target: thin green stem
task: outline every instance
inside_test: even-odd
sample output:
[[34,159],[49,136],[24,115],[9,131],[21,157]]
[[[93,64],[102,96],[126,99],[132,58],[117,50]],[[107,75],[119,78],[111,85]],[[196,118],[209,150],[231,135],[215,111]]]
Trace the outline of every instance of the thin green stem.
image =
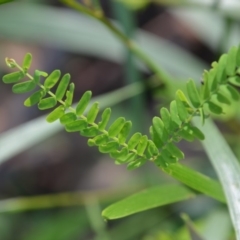
[[145,63],[145,64],[153,73],[157,75],[159,79],[165,83],[169,83],[171,78],[167,73],[156,64],[155,63],[147,54],[143,52],[139,46],[131,39],[130,39],[121,31],[107,18],[104,15],[86,8],[80,4],[73,0],[61,0],[61,2],[62,2],[68,6],[78,11],[86,14],[98,20],[104,24],[123,44],[141,60]]

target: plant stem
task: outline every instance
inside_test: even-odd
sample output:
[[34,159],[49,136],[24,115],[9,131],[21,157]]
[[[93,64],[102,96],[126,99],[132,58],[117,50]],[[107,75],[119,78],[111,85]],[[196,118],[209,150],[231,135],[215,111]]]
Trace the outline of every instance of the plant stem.
[[101,13],[100,15],[99,11],[94,11],[90,9],[89,9],[73,0],[61,0],[61,3],[62,2],[68,6],[78,11],[86,14],[98,20],[104,24],[124,45],[140,59],[144,62],[147,67],[155,74],[157,75],[159,79],[165,83],[169,83],[171,78],[167,73],[156,64],[155,63],[151,58],[149,58],[147,54],[143,52],[135,42],[131,39],[130,39],[121,31],[107,18]]

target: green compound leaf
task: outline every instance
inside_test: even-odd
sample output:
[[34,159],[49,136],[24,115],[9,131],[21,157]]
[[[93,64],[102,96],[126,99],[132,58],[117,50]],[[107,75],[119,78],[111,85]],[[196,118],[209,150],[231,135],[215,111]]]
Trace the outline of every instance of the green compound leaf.
[[171,152],[172,155],[179,159],[183,159],[184,158],[184,154],[176,145],[172,143],[168,143],[167,145],[167,149],[170,153]]
[[141,133],[138,132],[133,135],[132,136],[129,140],[128,143],[128,148],[129,150],[133,150],[137,145],[141,137]]
[[140,212],[148,210],[154,208],[163,206],[177,202],[187,200],[195,197],[195,194],[191,190],[180,185],[174,184],[167,184],[160,186],[155,186],[134,194],[124,199],[109,206],[103,210],[102,215],[105,219],[116,219],[124,217]]
[[74,83],[72,83],[69,85],[69,89],[66,93],[66,100],[64,101],[65,103],[65,107],[70,107],[72,104],[74,92],[75,87]]
[[66,131],[69,132],[75,132],[80,131],[86,128],[87,126],[87,122],[85,120],[79,119],[81,120],[77,120],[70,123],[67,123],[65,126]]
[[137,153],[139,156],[143,156],[145,150],[146,150],[148,143],[148,137],[145,135],[141,137],[138,143],[137,150],[136,148]]
[[86,91],[81,98],[77,105],[76,110],[76,114],[79,116],[81,116],[84,112],[88,105],[92,95],[92,92],[90,91]]
[[44,87],[48,89],[49,89],[53,88],[58,81],[61,75],[61,74],[60,70],[55,70],[45,79],[44,83]]
[[97,126],[91,126],[86,128],[82,130],[81,130],[80,134],[83,136],[88,137],[93,137],[97,135],[98,134],[98,130]]
[[25,72],[27,72],[31,65],[32,59],[32,55],[29,53],[27,53],[24,57],[23,63],[22,66]]
[[94,123],[95,120],[99,111],[99,103],[97,102],[95,102],[91,107],[89,111],[88,110],[87,118],[87,122],[90,124]]
[[113,124],[109,127],[108,132],[109,137],[114,137],[119,134],[125,123],[125,118],[121,117],[117,119],[116,119]]
[[216,104],[213,102],[209,101],[208,104],[209,109],[212,113],[217,114],[221,114],[223,112],[221,107]]
[[8,84],[15,83],[19,81],[25,76],[23,72],[19,71],[15,72],[14,72],[4,75],[2,79],[5,84]]
[[67,112],[69,113],[66,113],[62,116],[60,118],[60,123],[64,125],[75,121],[76,119],[77,121],[77,117],[76,114],[72,112]]
[[235,74],[236,62],[236,56],[238,49],[237,47],[232,47],[228,53],[227,59],[226,70],[226,74],[229,76],[233,76]]
[[187,92],[190,100],[193,106],[196,108],[200,107],[201,103],[198,91],[196,87],[195,83],[191,78],[187,83]]
[[51,123],[55,121],[61,117],[63,115],[64,115],[65,108],[63,107],[65,106],[60,106],[58,107],[49,114],[46,118],[47,122]]
[[67,90],[70,80],[71,76],[70,78],[70,74],[65,74],[61,79],[56,91],[55,95],[57,100],[62,100],[63,96],[64,98],[65,93]]
[[240,77],[238,76],[232,76],[234,77],[229,77],[228,80],[230,83],[238,87],[240,87]]
[[162,120],[158,117],[154,117],[152,123],[153,121],[153,133],[156,132],[159,137],[162,140],[160,141],[166,142],[168,139],[168,134],[165,128]]
[[40,101],[44,94],[43,90],[40,90],[34,93],[24,101],[24,106],[29,107],[30,107],[36,104]]
[[32,80],[28,80],[30,81],[27,81],[15,84],[16,85],[13,85],[12,89],[13,93],[20,94],[32,91],[34,88],[35,90],[36,85],[34,81]]
[[49,98],[45,98],[41,100],[40,101],[38,105],[38,107],[41,111],[42,110],[48,109],[54,107],[57,103],[57,101],[55,97],[47,97]]
[[110,108],[106,108],[103,112],[101,116],[101,122],[98,123],[98,129],[101,131],[103,131],[106,127],[110,118],[111,114],[111,110]]
[[124,144],[127,138],[130,133],[132,125],[132,122],[130,121],[126,121],[124,124],[124,125],[118,135],[119,142],[120,144]]
[[115,152],[119,147],[119,146],[118,142],[114,141],[110,141],[112,142],[109,142],[105,145],[103,145],[99,146],[99,151],[102,153],[106,153]]

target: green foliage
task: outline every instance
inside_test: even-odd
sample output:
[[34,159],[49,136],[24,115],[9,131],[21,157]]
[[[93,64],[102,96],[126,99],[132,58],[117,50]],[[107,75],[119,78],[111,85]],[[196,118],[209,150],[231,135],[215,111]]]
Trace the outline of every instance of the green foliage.
[[[160,115],[153,118],[150,130],[151,138],[140,133],[136,133],[130,136],[132,123],[121,117],[115,120],[111,125],[107,127],[111,114],[111,109],[108,108],[103,111],[100,122],[96,121],[99,111],[99,104],[96,102],[89,106],[90,101],[92,95],[91,91],[86,91],[79,101],[75,110],[72,106],[72,102],[74,94],[74,84],[70,82],[70,74],[65,74],[61,79],[61,74],[60,70],[55,70],[49,74],[36,70],[33,77],[27,73],[32,61],[31,54],[27,53],[24,59],[21,67],[12,59],[6,59],[6,62],[9,67],[18,69],[18,71],[3,76],[3,83],[14,83],[12,90],[16,93],[23,93],[31,91],[37,87],[41,88],[37,90],[25,100],[24,105],[29,107],[37,103],[40,110],[55,108],[47,117],[47,122],[53,122],[59,119],[61,123],[68,132],[79,132],[81,135],[89,138],[88,142],[89,146],[97,146],[100,152],[107,153],[115,160],[116,164],[127,164],[129,169],[133,169],[142,165],[148,160],[152,161],[160,167],[165,168],[183,158],[184,154],[175,144],[183,139],[191,142],[196,139],[204,140],[204,135],[200,129],[192,125],[191,120],[195,117],[200,116],[203,124],[210,113],[219,114],[223,113],[222,104],[231,104],[231,100],[239,100],[239,94],[235,87],[239,86],[240,82],[239,71],[240,73],[239,59],[240,51],[238,47],[232,47],[228,54],[224,54],[218,61],[213,63],[210,71],[205,71],[203,75],[203,85],[199,91],[195,83],[191,78],[186,85],[186,94],[179,89],[176,93],[175,98],[170,105],[170,109],[164,108],[160,109]],[[49,91],[58,83],[55,93]],[[29,80],[21,81],[25,76]],[[41,84],[41,77],[46,78]],[[88,114],[84,111],[89,107]]]

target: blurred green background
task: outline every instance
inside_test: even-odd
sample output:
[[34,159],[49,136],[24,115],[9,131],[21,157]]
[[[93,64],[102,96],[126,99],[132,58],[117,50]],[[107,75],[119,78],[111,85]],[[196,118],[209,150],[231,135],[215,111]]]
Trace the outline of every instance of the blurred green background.
[[[191,77],[200,85],[202,71],[231,46],[239,44],[239,16],[240,4],[236,1],[206,1],[122,0],[116,1],[104,0],[100,1],[106,15],[118,23],[121,28],[130,38],[134,38],[144,51],[171,76],[170,82],[165,82],[161,79],[157,79],[115,36],[95,20],[66,7],[58,1],[34,1],[22,0],[0,5],[0,76],[9,72],[4,61],[5,57],[10,57],[21,63],[26,52],[31,52],[33,56],[32,71],[36,69],[48,72],[60,68],[63,74],[69,72],[76,87],[75,103],[86,90],[92,90],[94,97],[105,107],[109,106],[113,108],[113,118],[122,116],[133,121],[134,130],[147,133],[152,117],[158,113],[160,106],[167,106],[177,88],[182,86],[187,79]],[[193,200],[141,213],[122,219],[104,222],[101,216],[101,209],[114,202],[147,187],[173,181],[170,177],[162,173],[150,163],[134,171],[127,171],[124,166],[116,166],[108,156],[99,154],[97,148],[88,148],[86,139],[75,133],[65,133],[59,123],[49,124],[44,121],[44,113],[35,108],[25,108],[22,103],[28,96],[12,94],[9,86],[0,83],[0,239],[9,240],[44,240],[111,239],[118,240],[190,239],[187,228],[179,214],[185,212],[195,221],[197,227],[205,239],[233,239],[231,226],[226,208],[210,198],[200,196]],[[184,142],[180,144],[186,155],[185,163],[212,177],[216,176],[199,143],[188,144]],[[219,125],[235,153],[239,157],[239,111],[236,106],[226,109],[227,115],[224,122],[218,120]],[[133,83],[135,88],[121,88]],[[142,83],[145,87],[143,92],[140,87]],[[81,1],[86,4],[91,1]]]

